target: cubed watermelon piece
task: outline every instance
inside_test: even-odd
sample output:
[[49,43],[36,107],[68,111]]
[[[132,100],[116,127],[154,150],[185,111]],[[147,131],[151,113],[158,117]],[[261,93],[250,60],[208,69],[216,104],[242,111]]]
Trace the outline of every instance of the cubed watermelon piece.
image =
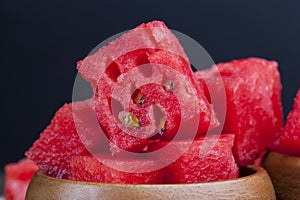
[[[217,97],[221,87],[225,87],[227,104],[226,118],[225,122],[221,122],[224,126],[223,133],[235,133],[234,154],[238,164],[244,166],[249,164],[253,164],[254,160],[264,151],[272,146],[273,142],[278,138],[278,134],[282,126],[283,116],[281,100],[281,87],[280,76],[278,70],[278,64],[274,61],[269,61],[258,58],[249,58],[247,59],[235,60],[231,62],[218,64],[210,69],[202,71],[196,73],[195,77],[203,78],[206,85],[201,87],[213,88],[209,90],[205,90],[215,97]],[[218,105],[218,100],[213,103],[217,116],[223,108]],[[197,83],[203,84],[202,79]],[[221,79],[218,74],[221,73]]]
[[159,160],[162,162],[169,162],[169,159],[173,159],[173,155],[179,153],[181,156],[176,160],[165,168],[164,183],[196,183],[230,179],[239,177],[239,169],[233,156],[232,149],[234,138],[234,134],[226,134],[222,135],[208,135],[205,137],[197,137],[194,141],[188,140],[173,141],[169,150],[165,148],[167,142],[161,142],[151,143],[149,146],[149,151],[156,151],[162,147],[167,150],[160,152]]
[[294,101],[294,105],[293,109],[288,115],[286,122],[282,131],[280,134],[279,140],[278,144],[275,144],[275,151],[278,151],[279,153],[288,154],[286,155],[296,156],[300,157],[300,90],[298,90],[298,92]]
[[[35,162],[44,173],[52,177],[65,178],[69,176],[69,163],[72,156],[77,155],[85,155],[90,154],[82,142],[82,139],[84,139],[85,144],[89,145],[90,150],[92,145],[98,145],[98,151],[102,144],[104,135],[97,132],[97,127],[99,125],[96,119],[95,114],[91,100],[86,100],[84,101],[66,104],[57,111],[50,124],[41,134],[39,139],[35,141],[32,147],[25,153],[27,157]],[[77,112],[74,112],[75,108]],[[80,132],[80,135],[77,133]]]
[[[160,65],[169,67],[185,75],[186,79],[180,78],[174,82],[174,92],[181,103],[181,109],[187,111],[182,113],[183,124],[185,124],[184,120],[188,121],[188,120],[192,121],[191,126],[195,126],[195,118],[198,122],[197,135],[202,135],[206,134],[208,130],[213,129],[219,126],[219,123],[216,117],[213,109],[211,105],[208,101],[205,95],[203,88],[198,85],[191,68],[190,64],[187,60],[180,56],[171,52],[163,51],[158,51],[149,56],[149,60],[151,65]],[[188,89],[180,83],[185,81],[190,83],[190,87],[197,91],[193,94],[192,89]],[[194,95],[198,96],[197,97],[197,101],[193,101],[193,98],[190,97]],[[197,111],[194,110],[193,104],[196,104]],[[185,132],[194,131],[192,130],[188,130],[187,126]],[[176,76],[171,74],[170,76]],[[194,116],[197,115],[197,117]]]
[[29,185],[31,179],[34,174],[38,169],[38,166],[35,165],[34,162],[28,159],[23,159],[16,163],[11,163],[5,166],[5,182],[4,195],[6,200],[24,200],[25,198],[26,192]]
[[[72,157],[71,162],[71,179],[78,181],[96,182],[107,183],[130,184],[157,184],[162,183],[164,171],[160,170],[152,171],[151,168],[155,167],[156,163],[150,160],[139,160],[114,158],[107,155],[96,155],[96,157],[92,156],[76,156]],[[149,172],[144,171],[148,167]],[[142,169],[144,172],[140,173]]]
[[[150,122],[155,123],[148,113],[151,106],[158,105],[165,114],[169,110],[163,106],[170,102],[169,108],[173,106],[172,114],[176,113],[176,116],[171,116],[165,115],[163,129],[164,134],[157,134],[157,138],[168,140],[172,139],[177,132],[178,124],[185,124],[184,127],[196,127],[195,129],[185,130],[186,133],[194,133],[205,134],[209,127],[212,128],[218,126],[218,122],[216,119],[212,108],[195,82],[190,64],[177,38],[166,26],[163,22],[154,21],[141,25],[118,38],[85,59],[78,64],[78,70],[86,80],[90,82],[95,92],[94,99],[98,120],[111,142],[111,151],[115,153],[122,149],[127,151],[138,152],[142,150],[147,146],[149,135],[152,135],[151,127],[148,126]],[[133,100],[129,101],[134,90],[140,90],[143,101],[150,102],[146,97],[156,92],[151,90],[149,95],[143,93],[139,87],[143,84],[155,82],[166,90],[171,90],[175,93],[181,106],[172,105],[173,100],[162,95],[168,96],[167,91],[160,95],[164,100],[164,104],[160,99],[156,99],[149,104],[140,105],[134,109],[136,112],[132,113],[126,108],[127,104],[142,104]],[[111,107],[117,107],[118,112],[126,111],[131,118],[138,122],[137,125],[130,125],[132,129],[127,132],[123,126],[118,114],[114,113],[116,109]],[[157,69],[154,65],[162,65],[171,72],[167,73]],[[120,94],[123,96],[118,98],[113,94],[115,92],[117,87],[121,88]],[[138,72],[131,72],[138,67]],[[176,73],[183,76],[176,79],[179,76],[173,73]],[[179,118],[183,119],[183,122],[178,121]],[[196,121],[200,122],[197,124],[193,123]],[[126,79],[126,74],[130,78]],[[144,120],[139,119],[144,116]],[[141,65],[148,65],[141,67]],[[140,114],[136,116],[135,113]],[[187,82],[187,84],[181,82]]]
[[[149,49],[162,49],[168,51],[173,52],[187,59],[185,54],[175,35],[170,32],[170,31],[164,23],[160,21],[154,21],[139,25],[134,29],[129,31],[124,34],[119,38],[115,40],[110,42],[108,46],[105,46],[97,51],[97,52],[87,57],[83,60],[78,62],[77,68],[80,73],[86,80],[90,82],[93,88],[96,89],[98,80],[102,75],[106,69],[113,61],[118,60],[122,64],[119,70],[123,73],[129,70],[136,61],[133,61],[130,59],[135,57],[131,54],[140,54],[139,51],[141,50],[143,51]],[[127,63],[122,62],[121,56],[125,56],[126,62]],[[130,55],[126,56],[129,52]],[[129,62],[127,58],[129,58]],[[137,63],[141,64],[140,62]]]
[[[160,136],[161,139],[171,139],[175,136],[178,131],[179,123],[181,119],[180,104],[178,98],[170,91],[161,85],[150,83],[142,86],[137,90],[138,94],[134,98],[137,98],[138,95],[142,96],[144,102],[141,105],[131,100],[129,112],[135,115],[140,121],[142,126],[141,128],[147,127],[145,131],[152,134],[148,137],[155,137]],[[153,125],[150,124],[153,123]]]
[[210,90],[215,91],[212,89],[218,89],[216,88],[208,88],[208,83],[210,87],[215,86],[211,83],[208,82],[213,81],[215,81],[213,80],[221,77],[219,76],[218,78],[217,74],[215,74],[213,75],[214,79],[211,79],[211,75],[210,74],[212,70],[206,69],[207,70],[203,70],[194,72],[193,76],[194,76],[197,86],[201,88],[201,90],[206,97],[209,102],[211,103],[211,98],[215,98],[210,96],[213,95],[210,92]]
[[[106,77],[102,77],[99,83],[101,83],[97,89],[95,96],[96,112],[98,120],[105,133],[109,139],[110,143],[110,149],[113,154],[122,150],[125,150],[133,152],[139,152],[147,146],[149,139],[146,131],[141,135],[139,130],[140,126],[140,120],[136,118],[133,114],[128,112],[124,112],[124,109],[119,100],[116,100],[112,95],[114,87],[113,86],[110,79]],[[125,122],[126,120],[133,123],[128,128],[131,129],[129,134],[120,128],[121,124],[119,114],[123,111],[124,115],[120,118],[123,118]],[[124,92],[126,89],[124,87]],[[123,94],[122,92],[118,94]],[[124,128],[127,128],[125,125]],[[98,92],[98,88],[100,92]]]

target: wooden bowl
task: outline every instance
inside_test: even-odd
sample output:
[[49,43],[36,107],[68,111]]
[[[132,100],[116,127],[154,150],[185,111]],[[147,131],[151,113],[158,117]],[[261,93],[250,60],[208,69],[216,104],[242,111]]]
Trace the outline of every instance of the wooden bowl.
[[276,193],[277,197],[282,200],[300,200],[300,157],[294,157],[274,152],[270,152],[266,158],[263,164],[266,169],[269,173],[273,183]]
[[276,199],[274,190],[270,179],[267,173],[264,169],[259,167],[249,166],[249,167],[241,170],[243,177],[231,180],[192,184],[150,184],[146,185],[122,184],[116,184],[94,183],[74,181],[52,178],[44,175],[40,172],[37,172],[34,176],[29,186],[26,197],[27,200],[35,200],[39,199],[48,200],[58,200],[62,199],[66,200],[85,199],[124,200],[136,200],[141,199],[150,200],[154,200],[167,199],[165,200],[178,199],[190,200],[197,199],[220,199],[224,200],[243,199],[257,199],[274,200]]

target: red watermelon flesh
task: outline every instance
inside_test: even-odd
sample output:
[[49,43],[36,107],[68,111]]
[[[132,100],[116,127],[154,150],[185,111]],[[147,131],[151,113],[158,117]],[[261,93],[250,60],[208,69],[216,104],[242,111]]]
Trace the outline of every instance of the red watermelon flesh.
[[[85,155],[89,154],[81,139],[84,135],[97,135],[94,137],[83,138],[87,144],[88,143],[98,145],[100,141],[100,148],[103,141],[103,135],[97,134],[95,132],[96,128],[93,128],[98,124],[87,123],[92,120],[95,114],[92,108],[92,101],[89,100],[67,104],[66,104],[57,111],[49,126],[42,132],[39,139],[35,141],[32,147],[26,152],[26,156],[33,161],[48,175],[53,177],[64,178],[68,177],[69,173],[69,163],[72,156],[77,155]],[[77,135],[79,130],[81,132],[81,136]],[[74,119],[76,119],[76,124],[75,126]],[[76,118],[74,118],[74,114],[76,114]],[[75,108],[77,112],[74,112]],[[86,140],[90,139],[90,141]]]
[[[226,118],[224,126],[223,133],[235,133],[235,143],[233,149],[238,164],[244,166],[253,163],[256,158],[264,151],[272,146],[273,142],[278,138],[278,134],[281,128],[283,119],[281,100],[281,87],[280,76],[277,68],[278,66],[276,62],[257,58],[247,58],[249,59],[236,60],[231,62],[218,64],[210,69],[199,72],[204,79],[209,88],[215,88],[210,92],[217,97],[219,89],[224,82],[227,104]],[[221,108],[216,101],[214,106],[217,116]],[[222,78],[216,75],[220,72]]]
[[[158,51],[148,57],[151,65],[160,65],[169,67],[187,76],[187,80],[180,79],[177,84],[174,84],[174,90],[178,99],[182,102],[181,109],[187,110],[181,114],[183,119],[184,120],[189,120],[193,121],[192,124],[195,124],[194,118],[199,122],[197,125],[198,126],[197,133],[199,135],[205,134],[209,129],[213,129],[220,125],[216,117],[213,109],[211,105],[208,101],[205,95],[203,88],[198,85],[195,78],[193,77],[193,73],[191,69],[190,64],[188,61],[177,55],[170,52],[162,51]],[[181,81],[183,82],[187,81],[190,82],[190,87],[196,89],[195,93],[185,87],[181,87]],[[195,103],[191,97],[192,96],[197,96],[197,100]],[[192,104],[196,104],[197,109],[196,113],[193,108]],[[186,132],[193,131],[187,129]],[[197,115],[198,119],[194,116]]]
[[[174,94],[170,91],[169,91],[164,87],[160,85],[151,83],[152,84],[147,84],[140,87],[138,91],[144,98],[144,103],[141,105],[131,102],[129,111],[134,114],[140,120],[143,127],[150,126],[151,128],[151,123],[153,123],[153,128],[148,130],[152,133],[149,137],[158,135],[165,139],[171,139],[175,136],[178,131],[179,123],[181,119],[180,104],[178,100]],[[164,119],[165,119],[165,122],[159,122]],[[150,107],[155,104],[155,107]],[[160,125],[159,123],[165,123]],[[148,114],[152,112],[152,114]]]
[[[196,84],[200,87],[207,99],[211,104],[211,94],[209,88],[207,87],[208,83],[211,87],[213,85],[206,82],[212,81],[215,79],[211,79],[209,73],[210,70],[202,70],[200,71],[194,72],[193,76],[194,76]],[[216,80],[217,76],[215,75],[213,75]],[[215,90],[210,89],[213,91]],[[214,89],[216,89],[215,87]]]
[[[107,183],[130,184],[157,184],[162,183],[164,171],[160,170],[152,171],[151,168],[155,167],[155,162],[150,160],[142,160],[122,159],[118,159],[105,155],[97,155],[101,161],[101,163],[96,157],[90,156],[74,156],[71,161],[71,179],[78,181],[98,182]],[[144,173],[138,173],[142,171],[140,170],[145,170],[145,168],[149,168],[148,172],[144,171]]]
[[[212,108],[203,95],[197,94],[197,90],[192,88],[191,83],[187,77],[174,70],[169,70],[169,67],[163,66],[153,66],[151,77],[145,77],[141,73],[140,68],[136,68],[125,74],[119,75],[119,83],[116,83],[107,77],[102,77],[97,89],[95,96],[96,109],[99,121],[102,127],[110,139],[111,143],[111,149],[114,154],[119,149],[127,150],[137,152],[143,149],[148,143],[148,137],[153,135],[153,124],[157,124],[158,118],[154,118],[150,111],[152,106],[159,106],[165,115],[166,122],[162,136],[158,135],[160,139],[168,140],[173,138],[177,133],[178,126],[181,122],[181,132],[192,133],[205,133],[212,120],[212,125],[217,127],[218,123],[214,116]],[[124,111],[127,105],[129,108],[129,112],[133,114],[141,122],[141,126],[136,127],[131,129],[121,128],[124,124],[118,118],[118,113]],[[143,103],[137,103],[133,94],[138,90],[143,99]],[[174,88],[168,89],[170,83],[173,84]],[[190,137],[186,134],[179,137]],[[195,121],[199,121],[198,125]]]
[[12,163],[5,166],[5,184],[4,195],[6,200],[24,200],[25,198],[26,192],[29,185],[31,179],[34,174],[38,169],[38,168],[34,163],[34,162],[28,159],[23,159],[16,163]]
[[[134,152],[138,152],[147,146],[149,140],[147,134],[141,134],[137,128],[133,127],[129,134],[124,130],[119,127],[120,123],[118,114],[125,109],[122,106],[119,101],[115,100],[112,96],[114,86],[110,79],[106,77],[101,77],[101,83],[97,89],[102,92],[96,91],[95,97],[96,107],[96,111],[99,122],[105,133],[108,137],[110,141],[110,149],[113,154],[122,150],[126,150]],[[128,118],[133,115],[128,114]],[[139,125],[137,122],[137,126]]]
[[[111,141],[111,151],[115,153],[122,149],[128,151],[138,152],[145,148],[148,142],[149,136],[153,135],[153,126],[148,126],[152,121],[152,124],[157,124],[148,112],[151,106],[161,106],[160,100],[152,101],[151,105],[131,106],[137,102],[129,101],[136,90],[142,90],[139,88],[142,84],[155,83],[163,86],[168,90],[169,85],[175,85],[174,91],[183,111],[179,110],[172,111],[173,113],[177,112],[177,116],[181,111],[184,127],[197,127],[184,132],[191,133],[198,133],[202,134],[206,133],[210,124],[212,128],[219,125],[216,119],[212,108],[201,91],[195,83],[190,65],[184,52],[177,39],[163,23],[154,21],[140,26],[125,34],[105,47],[101,49],[93,55],[84,59],[83,63],[78,66],[78,70],[86,80],[90,81],[94,87],[95,93],[94,97],[98,119],[104,131]],[[128,107],[134,107],[135,113],[139,113],[139,116],[134,115],[141,125],[128,131],[121,128],[122,124],[118,118],[116,111],[120,112],[124,110],[129,113]],[[174,116],[170,118],[166,114],[166,124],[164,134],[155,138],[168,140],[174,137],[177,133],[176,129],[181,122],[176,119],[180,118]],[[142,37],[138,37],[142,44],[136,49],[137,45],[135,39],[132,38],[137,32],[142,31]],[[170,73],[159,70],[155,65],[162,65],[171,72]],[[173,73],[177,76],[182,75],[179,80],[169,75]],[[123,54],[120,54],[118,45],[122,45],[122,49]],[[166,102],[174,102],[172,99],[164,98]],[[118,90],[115,88],[120,88],[120,95],[116,94]],[[95,87],[95,82],[99,81],[96,88]],[[156,92],[148,90],[153,95]],[[168,94],[161,93],[161,95],[168,96]],[[166,113],[163,107],[161,112]],[[180,107],[174,105],[173,109]],[[138,119],[144,116],[144,120]],[[144,93],[143,98],[148,95]],[[195,124],[195,120],[200,123]],[[88,65],[83,64],[87,61]],[[140,29],[145,27],[149,29]],[[128,52],[123,50],[127,48]],[[105,62],[107,66],[102,65]],[[139,69],[134,71],[135,67]]]
[[[109,65],[114,61],[123,56],[129,52],[133,52],[137,50],[150,49],[162,49],[168,51],[173,52],[187,59],[185,54],[175,35],[174,36],[164,23],[159,21],[153,21],[145,24],[142,24],[134,29],[124,34],[119,38],[109,43],[109,45],[105,46],[100,49],[95,53],[78,62],[77,68],[81,75],[88,81],[89,81],[94,89],[97,87],[97,83],[104,72]],[[120,71],[126,71],[126,67],[123,62],[123,70],[121,69]],[[131,58],[133,56],[128,56]]]
[[299,90],[294,101],[294,107],[292,111],[288,114],[287,120],[283,129],[281,133],[280,132],[279,142],[275,147],[275,151],[277,151],[281,153],[286,154],[293,156],[300,156],[300,90]]
[[[122,149],[128,150],[136,150],[143,149],[139,145],[138,139],[133,138],[129,139],[138,145],[128,146],[129,142],[121,142],[126,139],[123,132],[117,127],[122,126],[114,119],[118,118],[118,112],[122,111],[128,103],[130,113],[133,113],[141,122],[142,126],[138,129],[127,130],[134,136],[136,131],[148,136],[153,134],[153,130],[145,129],[148,125],[153,124],[160,120],[159,118],[153,119],[151,113],[151,107],[160,107],[165,116],[166,123],[164,128],[165,130],[162,135],[158,134],[156,138],[167,140],[172,139],[177,132],[178,127],[180,123],[182,128],[181,132],[192,133],[196,134],[197,130],[202,133],[206,133],[210,121],[214,121],[213,126],[218,126],[217,120],[214,117],[212,109],[203,95],[197,94],[197,90],[192,88],[192,79],[177,72],[185,73],[181,64],[185,62],[181,61],[177,65],[174,58],[169,66],[159,65],[162,59],[168,60],[171,56],[165,52],[161,56],[161,51],[152,54],[149,58],[151,66],[146,65],[133,69],[129,72],[119,76],[119,83],[115,83],[108,78],[102,77],[95,96],[96,102],[96,109],[99,116],[98,119],[103,128],[107,131],[112,143]],[[136,90],[142,96],[143,102],[139,103],[135,101],[136,97]],[[146,76],[140,71],[147,71],[147,67],[152,68],[150,76]],[[115,102],[120,103],[119,110],[115,108],[116,106]],[[187,133],[181,137],[190,137]],[[200,124],[195,123],[196,119]],[[184,64],[187,68],[188,63]],[[169,87],[173,84],[173,88]],[[173,57],[177,56],[174,53]]]
[[[203,137],[198,138],[193,141],[187,140],[182,140],[176,141],[172,144],[171,151],[167,151],[160,153],[159,160],[162,162],[168,161],[175,153],[181,153],[181,157],[166,167],[165,170],[164,183],[195,183],[230,179],[237,178],[239,174],[239,170],[232,153],[232,148],[234,140],[234,135],[230,134],[225,134],[220,136],[216,135],[207,135],[205,138]],[[159,142],[155,143],[152,143],[148,150],[152,151],[157,150],[164,146],[165,149],[166,142]]]

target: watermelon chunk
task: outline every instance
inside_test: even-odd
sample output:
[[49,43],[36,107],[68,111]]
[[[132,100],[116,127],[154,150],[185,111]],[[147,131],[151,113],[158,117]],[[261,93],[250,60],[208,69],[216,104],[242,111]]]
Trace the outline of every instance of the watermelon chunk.
[[[34,161],[44,173],[52,177],[67,178],[69,174],[69,163],[72,156],[77,155],[85,155],[90,154],[82,142],[85,139],[84,143],[91,146],[95,145],[99,147],[96,151],[100,151],[100,149],[105,143],[102,144],[104,136],[97,132],[98,123],[94,115],[95,115],[91,100],[84,101],[66,104],[57,111],[49,126],[42,132],[39,139],[35,141],[33,145],[25,154],[29,159]],[[76,122],[75,124],[74,118]]]
[[[239,174],[239,170],[232,153],[232,148],[234,140],[234,134],[220,135],[219,139],[217,135],[208,135],[206,138],[202,137],[198,138],[191,142],[190,140],[181,140],[173,142],[171,147],[172,151],[166,151],[160,154],[159,160],[162,162],[168,162],[168,159],[172,158],[172,154],[181,153],[182,155],[174,162],[166,167],[165,170],[164,183],[195,183],[230,179],[237,178]],[[156,143],[152,143],[149,147],[149,151],[157,150],[166,145],[166,142],[158,142]]]
[[29,185],[31,179],[34,174],[38,169],[38,168],[34,163],[34,162],[28,159],[23,159],[16,163],[12,163],[5,166],[5,184],[4,195],[6,200],[24,200],[25,198],[26,192]]
[[275,145],[275,151],[277,151],[280,153],[287,154],[292,156],[296,156],[300,157],[300,90],[298,90],[298,92],[294,101],[294,105],[293,109],[288,115],[287,120],[279,138],[279,143]]
[[[199,87],[193,75],[191,68],[190,63],[182,57],[172,53],[173,52],[158,51],[149,56],[149,60],[151,65],[160,65],[169,67],[178,71],[182,74],[184,74],[186,78],[190,85],[183,85],[182,77],[177,79],[181,79],[181,81],[175,80],[173,81],[174,85],[174,92],[181,103],[181,107],[182,113],[183,123],[185,127],[185,132],[188,133],[195,130],[189,129],[187,128],[189,127],[188,122],[184,121],[191,121],[190,126],[193,127],[195,123],[195,120],[198,121],[197,135],[202,135],[206,134],[208,130],[213,129],[219,126],[219,122],[216,117],[213,109],[211,105],[208,101],[205,95],[203,88]],[[195,94],[189,89],[184,87],[190,87],[196,90]],[[193,98],[190,97],[194,95],[197,96],[197,101],[193,101]],[[197,111],[196,113],[194,109],[193,104],[196,104]],[[174,76],[176,75],[170,74],[169,76]],[[168,75],[164,75],[169,79]],[[197,117],[194,116],[197,115]]]
[[[207,70],[196,72],[195,77],[203,77],[207,88],[213,88],[210,95],[218,96],[221,87],[225,87],[227,104],[226,118],[225,122],[220,122],[224,124],[223,133],[235,133],[235,143],[233,148],[235,157],[239,165],[244,166],[249,164],[253,164],[254,160],[264,151],[272,146],[273,142],[278,138],[278,134],[282,126],[283,116],[281,101],[281,87],[280,76],[278,70],[278,63],[257,58],[247,58],[249,59],[235,60],[231,62],[218,64]],[[217,101],[213,104],[217,115],[220,115],[221,108]],[[218,73],[220,73],[222,78],[219,78]]]
[[[113,61],[118,60],[122,64],[120,70],[123,73],[130,70],[130,66],[137,64],[135,60],[130,60],[134,58],[133,54],[140,54],[139,52],[140,50],[144,51],[148,49],[164,49],[162,50],[173,52],[181,56],[186,59],[188,59],[184,52],[175,35],[173,35],[164,23],[159,21],[153,21],[148,23],[140,25],[134,29],[122,35],[120,38],[110,42],[108,46],[105,46],[97,51],[97,52],[87,57],[83,60],[78,62],[77,68],[80,73],[86,80],[90,82],[93,88],[96,89],[98,80],[102,75],[106,69]],[[126,59],[126,63],[122,62],[121,56]],[[124,56],[129,53],[131,55]],[[130,62],[125,58],[129,58]]]
[[[149,160],[142,160],[122,159],[118,159],[111,157],[107,155],[97,155],[101,161],[101,163],[96,157],[90,156],[74,156],[71,161],[71,179],[79,181],[98,182],[107,183],[130,184],[157,184],[162,183],[164,171],[160,170],[152,171],[151,168],[155,166],[156,162]],[[145,171],[145,168],[149,168],[149,172],[140,173],[141,170]]]
[[[192,133],[205,134],[209,127],[214,127],[218,126],[218,122],[215,117],[213,110],[198,86],[196,85],[189,62],[175,35],[161,22],[155,21],[143,24],[123,35],[106,46],[100,49],[94,54],[89,56],[79,63],[77,68],[84,78],[90,82],[95,92],[94,99],[98,120],[111,142],[111,151],[115,153],[121,150],[136,152],[143,150],[147,145],[149,141],[149,137],[153,135],[154,128],[152,124],[160,124],[155,121],[165,121],[163,128],[164,134],[156,134],[156,139],[168,140],[172,139],[177,132],[178,124],[189,128],[185,133]],[[140,87],[149,83],[154,83],[160,85],[165,91],[164,93],[160,92],[160,97],[165,100],[162,102],[159,98],[152,101],[144,97],[152,95],[156,92],[144,89],[142,92]],[[129,116],[137,121],[139,125],[129,125],[133,129],[129,130],[124,125],[118,114],[118,113],[126,111]],[[152,106],[158,106],[164,115],[164,119],[153,119],[151,112]],[[136,106],[132,104],[141,104],[134,101],[135,97],[130,101],[133,95],[138,89],[146,103],[143,105]],[[164,106],[169,104],[174,110],[171,115],[166,114],[168,109]],[[170,96],[168,90],[173,90],[173,98],[168,98]],[[193,123],[196,121],[200,122],[197,124]],[[178,100],[174,101],[175,96]],[[172,102],[178,102],[173,105]],[[172,89],[168,88],[172,85]]]
[[[110,148],[112,153],[120,152],[122,150],[126,150],[136,152],[138,152],[145,148],[149,140],[146,134],[140,134],[138,129],[140,126],[140,119],[128,112],[124,112],[124,120],[136,122],[132,124],[132,128],[127,127],[131,129],[128,134],[123,130],[119,127],[123,123],[120,123],[118,114],[124,111],[123,106],[119,103],[121,102],[116,100],[112,97],[113,89],[114,89],[110,79],[106,77],[102,77],[100,84],[98,88],[100,92],[97,91],[95,95],[96,111],[97,117],[100,124],[110,141]],[[130,119],[133,118],[134,120]]]

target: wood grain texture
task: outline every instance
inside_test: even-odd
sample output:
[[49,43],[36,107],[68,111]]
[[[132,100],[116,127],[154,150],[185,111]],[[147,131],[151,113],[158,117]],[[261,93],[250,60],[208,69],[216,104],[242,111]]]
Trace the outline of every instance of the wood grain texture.
[[300,157],[294,157],[281,154],[280,153],[270,152],[264,161],[263,165],[269,173],[275,188],[277,197],[282,200],[300,200]]
[[41,172],[36,173],[33,178],[28,189],[26,199],[29,200],[61,200],[91,199],[110,200],[163,200],[171,200],[182,199],[186,200],[203,199],[208,199],[229,200],[240,199],[255,200],[259,199],[264,200],[274,200],[276,199],[274,190],[270,179],[267,173],[263,168],[258,167],[248,166],[253,170],[253,174],[241,178],[224,181],[220,181],[204,183],[190,184],[173,184],[141,185],[112,184],[90,183],[57,179],[42,175]]

